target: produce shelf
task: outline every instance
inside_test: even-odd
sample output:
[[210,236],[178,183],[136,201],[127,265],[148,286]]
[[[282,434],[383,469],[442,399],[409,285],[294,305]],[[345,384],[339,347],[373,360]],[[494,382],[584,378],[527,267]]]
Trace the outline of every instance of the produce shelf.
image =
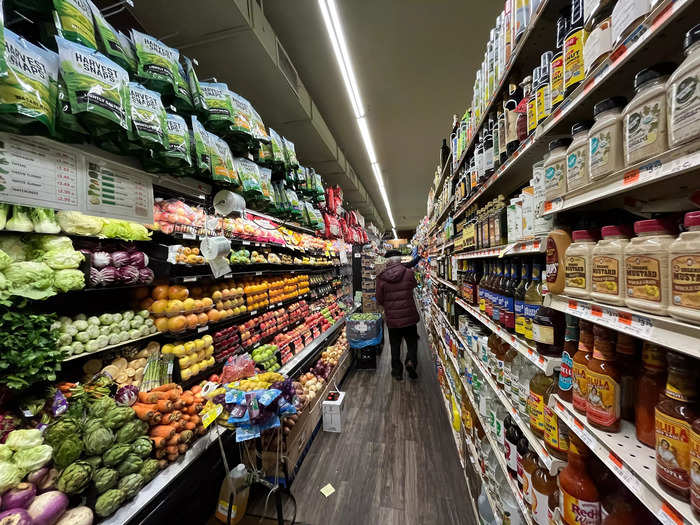
[[594,428],[574,410],[571,404],[562,400],[556,395],[551,395],[548,405],[557,415],[560,421],[564,422],[646,507],[665,525],[677,525],[681,524],[698,525],[700,521],[693,515],[690,505],[666,493],[656,480],[656,471],[655,450],[640,443],[635,436],[635,425],[625,420],[621,420],[621,432],[611,433]]
[[560,311],[633,336],[700,359],[700,326],[685,323],[670,317],[659,316],[633,310],[628,308],[602,304],[597,302],[573,298],[563,295],[548,294],[545,298],[545,305]]
[[109,351],[123,348],[123,347],[132,345],[155,338],[164,334],[161,332],[156,332],[146,336],[121,343],[104,347],[94,352],[86,352],[71,356],[63,360],[63,362],[67,362],[80,359],[92,357]]
[[542,236],[532,239],[524,240],[495,247],[466,252],[461,252],[454,255],[455,259],[469,259],[495,257],[502,257],[508,255],[520,255],[527,254],[544,253],[546,245],[546,236]]
[[546,357],[539,354],[533,346],[499,326],[478,310],[460,298],[456,298],[455,301],[459,305],[488,328],[529,360],[536,366],[548,375],[553,375],[555,368],[561,367],[561,358]]

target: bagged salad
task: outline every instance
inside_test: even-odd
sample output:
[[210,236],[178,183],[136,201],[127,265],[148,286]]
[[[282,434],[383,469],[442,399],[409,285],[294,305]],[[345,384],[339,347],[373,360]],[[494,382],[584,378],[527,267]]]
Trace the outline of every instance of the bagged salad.
[[179,112],[186,113],[194,113],[195,107],[193,103],[188,80],[184,69],[181,63],[176,61],[175,78],[175,89],[172,97],[168,96],[165,97],[168,104],[172,104]]
[[59,76],[57,85],[58,89],[58,106],[56,112],[56,127],[54,136],[57,140],[68,143],[81,143],[87,140],[89,136],[89,132],[79,121],[73,113],[65,84],[60,75]]
[[232,100],[229,94],[228,86],[224,83],[219,83],[201,82],[200,85],[204,102],[207,108],[203,119],[204,126],[209,130],[223,136],[229,131],[230,127],[233,123],[233,113]]
[[286,189],[286,193],[287,199],[290,205],[289,212],[290,217],[296,220],[301,220],[303,217],[303,209],[302,204],[298,197],[296,192],[290,189]]
[[243,195],[247,200],[254,201],[261,198],[263,194],[261,188],[258,167],[255,163],[245,158],[237,157],[234,162],[241,181]]
[[[95,23],[96,37],[98,48],[104,55],[119,65],[130,73],[134,73],[135,61],[131,61],[125,49],[125,43],[119,36],[119,34],[94,5],[90,3],[93,18]],[[130,41],[127,43],[130,54],[132,53]]]
[[193,102],[194,108],[199,114],[203,114],[207,111],[207,107],[198,77],[194,68],[195,62],[190,58],[181,55],[181,58],[184,63],[184,67],[186,78],[188,82],[190,94]]
[[270,137],[267,132],[261,117],[260,116],[252,105],[253,104],[248,103],[249,107],[251,130],[253,138],[262,143],[270,143]]
[[60,73],[65,85],[72,112],[94,137],[110,132],[126,133],[130,128],[128,73],[124,69],[100,53],[79,44],[57,37],[60,65]]
[[93,20],[93,11],[94,7],[90,0],[53,0],[53,5],[56,12],[56,20],[59,25],[58,29],[61,36],[69,41],[77,43],[95,50],[97,49],[97,42]]
[[167,116],[159,93],[148,89],[135,82],[129,82],[130,98],[130,112],[132,125],[129,132],[130,150],[151,149],[155,151],[161,151],[168,148],[167,124]]
[[6,64],[6,74],[0,78],[0,127],[7,131],[30,134],[52,134],[55,129],[57,106],[59,60],[57,53],[37,47],[9,30],[4,28],[4,56]]

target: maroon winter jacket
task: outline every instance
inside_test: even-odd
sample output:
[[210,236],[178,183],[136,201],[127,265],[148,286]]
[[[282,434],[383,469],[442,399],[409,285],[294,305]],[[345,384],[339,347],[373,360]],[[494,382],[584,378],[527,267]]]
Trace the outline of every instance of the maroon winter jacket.
[[384,307],[386,323],[389,328],[400,328],[416,324],[419,320],[419,315],[413,297],[413,290],[417,285],[413,270],[407,268],[400,262],[389,262],[385,270],[377,276],[376,289],[376,301]]

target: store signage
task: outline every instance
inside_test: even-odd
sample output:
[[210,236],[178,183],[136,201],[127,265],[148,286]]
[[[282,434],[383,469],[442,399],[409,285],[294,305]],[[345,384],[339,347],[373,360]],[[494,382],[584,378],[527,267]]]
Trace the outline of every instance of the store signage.
[[87,214],[132,221],[144,224],[153,222],[153,176],[135,168],[40,137],[27,137],[4,133],[0,133],[0,201],[13,204],[83,212]]

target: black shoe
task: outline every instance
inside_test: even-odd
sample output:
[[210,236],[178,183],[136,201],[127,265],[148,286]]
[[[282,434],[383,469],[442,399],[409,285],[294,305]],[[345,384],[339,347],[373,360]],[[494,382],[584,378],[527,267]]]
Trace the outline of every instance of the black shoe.
[[392,371],[391,374],[394,379],[398,381],[401,381],[403,378],[403,373],[401,370],[400,372]]
[[414,380],[418,378],[418,375],[416,371],[415,367],[412,363],[408,362],[405,366],[407,372],[410,378]]

